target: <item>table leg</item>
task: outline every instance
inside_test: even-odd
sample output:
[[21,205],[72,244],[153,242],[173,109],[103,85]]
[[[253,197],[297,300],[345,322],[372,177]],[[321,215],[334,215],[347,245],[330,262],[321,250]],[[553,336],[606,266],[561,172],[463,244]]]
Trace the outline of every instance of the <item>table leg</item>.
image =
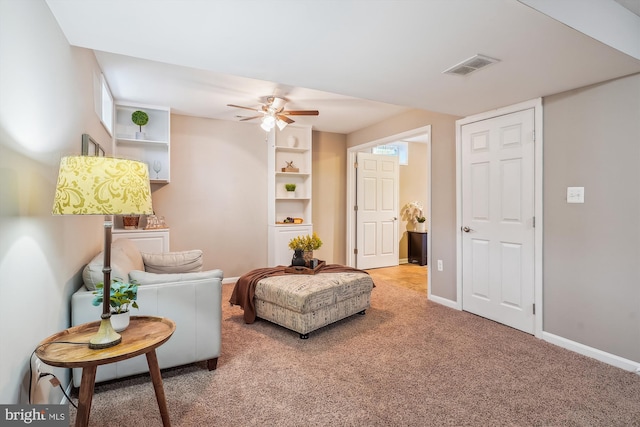
[[84,367],[82,370],[81,382],[79,392],[78,407],[75,427],[88,427],[89,417],[94,390],[97,365]]
[[155,349],[153,349],[146,354],[149,370],[152,380],[163,424],[164,427],[170,427],[171,423],[170,424],[169,414],[166,402],[162,379]]

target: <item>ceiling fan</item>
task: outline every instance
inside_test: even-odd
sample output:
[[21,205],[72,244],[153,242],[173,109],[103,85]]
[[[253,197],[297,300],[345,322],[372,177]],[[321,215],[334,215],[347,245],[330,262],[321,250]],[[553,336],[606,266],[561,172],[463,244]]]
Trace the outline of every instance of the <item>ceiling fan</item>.
[[255,111],[261,114],[249,117],[245,117],[239,120],[242,121],[246,121],[258,118],[262,118],[262,122],[261,127],[268,132],[276,125],[282,130],[289,124],[294,123],[294,120],[287,116],[315,116],[319,115],[319,111],[315,110],[284,110],[284,107],[287,102],[287,100],[283,98],[273,96],[269,96],[266,103],[259,108],[254,108],[231,104],[227,104],[227,106]]

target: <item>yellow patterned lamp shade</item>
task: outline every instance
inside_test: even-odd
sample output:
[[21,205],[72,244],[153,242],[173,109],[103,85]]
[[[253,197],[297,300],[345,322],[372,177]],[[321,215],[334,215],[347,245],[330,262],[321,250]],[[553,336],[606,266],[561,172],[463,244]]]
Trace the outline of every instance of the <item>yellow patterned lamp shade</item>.
[[64,215],[68,214],[83,215],[99,214],[108,215],[153,214],[148,168],[146,164],[138,161],[106,157],[86,156],[69,156],[61,159],[59,172],[53,208],[53,215]]

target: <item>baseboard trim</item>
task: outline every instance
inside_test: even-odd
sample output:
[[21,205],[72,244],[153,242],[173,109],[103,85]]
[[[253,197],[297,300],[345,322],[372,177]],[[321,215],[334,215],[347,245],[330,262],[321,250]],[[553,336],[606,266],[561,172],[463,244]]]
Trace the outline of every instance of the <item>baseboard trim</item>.
[[72,391],[72,389],[73,381],[71,380],[65,390],[65,393],[67,394],[63,394],[62,401],[61,399],[60,405],[64,405],[71,404],[70,400],[66,398],[68,397],[66,396],[70,396]]
[[456,301],[454,301],[441,297],[433,295],[429,295],[428,298],[429,300],[448,307],[453,309],[460,310],[458,306]]
[[627,371],[634,372],[640,375],[640,363],[614,355],[592,347],[564,338],[548,332],[542,332],[542,339],[550,343],[600,361]]
[[222,282],[223,286],[225,284],[233,283],[235,284],[239,278],[240,277],[232,277],[230,278],[223,278]]

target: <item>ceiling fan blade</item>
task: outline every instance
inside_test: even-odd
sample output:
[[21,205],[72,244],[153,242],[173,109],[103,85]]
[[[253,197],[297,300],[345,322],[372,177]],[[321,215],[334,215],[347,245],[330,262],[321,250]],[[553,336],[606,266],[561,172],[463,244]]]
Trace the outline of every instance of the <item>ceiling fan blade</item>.
[[240,121],[246,121],[262,117],[263,116],[253,116],[251,117],[246,117],[239,120]]
[[278,119],[282,120],[288,124],[290,124],[294,122],[294,120],[290,119],[291,118],[285,116],[281,114],[278,114],[277,117]]
[[293,115],[304,115],[315,116],[319,115],[319,111],[315,110],[292,110],[290,111],[284,111],[280,114]]
[[261,111],[255,108],[248,107],[242,106],[231,104],[227,104],[227,106],[238,108],[245,109],[253,111]]

